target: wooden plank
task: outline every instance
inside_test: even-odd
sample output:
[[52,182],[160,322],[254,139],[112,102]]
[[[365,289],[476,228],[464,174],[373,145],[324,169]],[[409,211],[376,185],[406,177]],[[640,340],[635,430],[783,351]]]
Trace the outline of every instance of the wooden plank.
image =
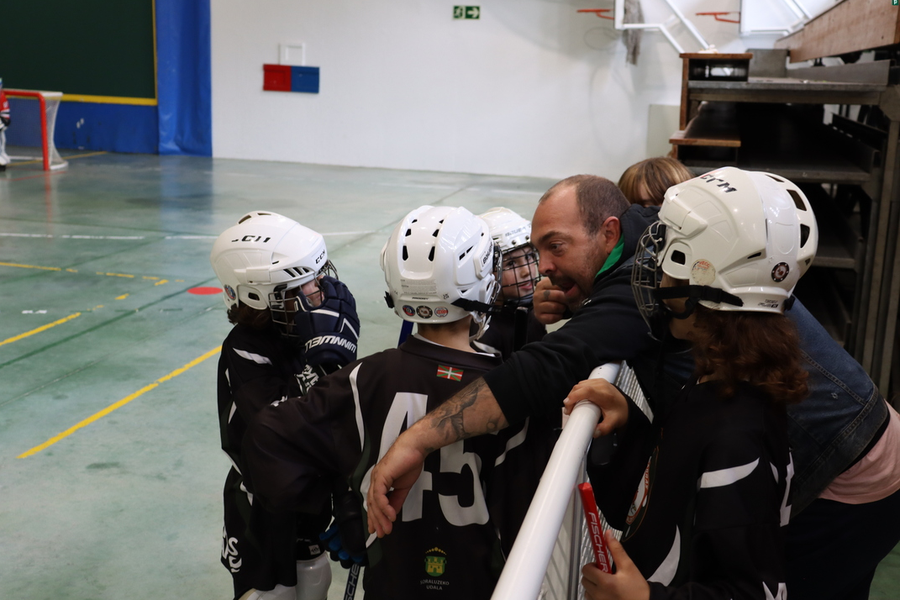
[[885,0],[844,0],[810,21],[800,30],[775,42],[774,48],[790,49],[790,59],[792,63],[876,48],[900,43],[900,6],[895,6]]
[[886,86],[889,82],[890,60],[880,60],[875,62],[849,64],[829,66],[800,68],[788,70],[785,75],[795,79],[836,82],[857,83],[868,83]]
[[672,145],[681,146],[707,146],[737,148],[741,147],[741,142],[736,113],[736,105],[729,103],[719,104],[701,104],[697,116],[692,119],[685,128],[681,129],[673,134],[669,141]]

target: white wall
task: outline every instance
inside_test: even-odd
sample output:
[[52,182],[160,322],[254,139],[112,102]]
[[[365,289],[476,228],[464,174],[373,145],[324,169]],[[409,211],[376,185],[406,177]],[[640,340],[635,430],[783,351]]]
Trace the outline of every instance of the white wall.
[[[212,0],[213,153],[215,157],[477,173],[561,177],[586,171],[615,179],[629,165],[647,156],[649,105],[678,105],[680,97],[681,59],[659,33],[644,33],[638,67],[626,64],[624,46],[611,21],[575,12],[580,8],[612,7],[612,0],[469,0],[482,8],[480,20],[452,20],[453,3],[436,0]],[[321,67],[320,94],[262,92],[263,63],[279,63],[279,43],[305,43],[306,65]],[[691,17],[708,42],[725,51],[741,51],[749,47],[771,47],[776,35],[739,37],[737,25],[717,22],[709,17]],[[699,11],[740,10],[740,0],[672,0],[688,17]],[[672,14],[663,0],[641,0],[646,22],[665,22]],[[670,21],[671,29],[686,52],[700,49],[696,41],[680,24]]]

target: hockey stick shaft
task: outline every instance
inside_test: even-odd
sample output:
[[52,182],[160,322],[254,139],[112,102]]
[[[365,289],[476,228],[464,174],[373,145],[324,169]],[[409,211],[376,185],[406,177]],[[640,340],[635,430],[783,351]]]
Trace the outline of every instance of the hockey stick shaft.
[[346,587],[345,589],[344,600],[353,600],[357,588],[360,570],[360,564],[353,564],[349,570]]

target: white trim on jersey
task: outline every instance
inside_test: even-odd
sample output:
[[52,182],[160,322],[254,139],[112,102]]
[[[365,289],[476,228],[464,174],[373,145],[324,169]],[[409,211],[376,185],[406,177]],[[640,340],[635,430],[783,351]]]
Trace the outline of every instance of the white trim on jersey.
[[647,578],[647,582],[657,582],[665,585],[669,585],[675,577],[680,560],[681,549],[680,530],[676,525],[673,543],[668,554],[653,574]]
[[360,451],[363,451],[364,445],[365,432],[357,380],[359,371],[362,365],[362,362],[354,368],[349,377],[355,408],[355,417],[357,429],[359,437],[360,447]]
[[525,442],[530,421],[529,422],[530,417],[525,420],[522,430],[508,440],[503,452],[495,461],[494,466],[498,466],[504,462],[509,451]]
[[258,364],[267,364],[271,365],[273,364],[270,358],[257,354],[241,350],[235,348],[234,351],[237,355],[247,360],[249,360]]
[[758,458],[752,462],[747,464],[725,469],[703,473],[701,476],[698,489],[721,487],[730,485],[750,475],[760,463]]

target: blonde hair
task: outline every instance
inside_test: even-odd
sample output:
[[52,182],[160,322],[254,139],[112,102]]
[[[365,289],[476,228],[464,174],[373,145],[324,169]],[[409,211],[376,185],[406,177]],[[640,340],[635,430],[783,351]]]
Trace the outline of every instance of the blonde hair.
[[623,173],[618,183],[619,188],[631,204],[640,204],[646,206],[658,206],[662,204],[667,188],[693,178],[694,174],[676,159],[668,157],[656,157],[643,160],[627,168]]

